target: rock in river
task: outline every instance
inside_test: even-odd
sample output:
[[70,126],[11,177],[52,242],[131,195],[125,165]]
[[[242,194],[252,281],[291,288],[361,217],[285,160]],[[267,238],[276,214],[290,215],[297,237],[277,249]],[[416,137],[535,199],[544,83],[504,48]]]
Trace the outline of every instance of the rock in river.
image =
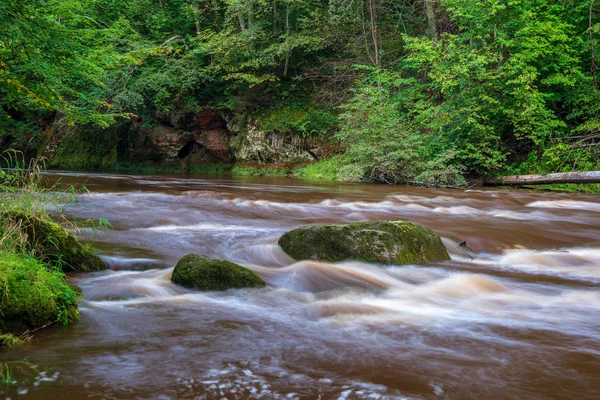
[[188,254],[179,260],[174,269],[171,279],[174,283],[190,288],[207,291],[246,288],[254,288],[265,287],[266,283],[253,271],[237,264],[224,260],[214,259],[207,256],[194,254]]
[[378,221],[331,225],[315,225],[301,227],[286,233],[280,238],[278,243],[287,254],[297,260],[313,259],[332,262],[348,260],[358,260],[368,262],[384,264],[419,264],[427,262],[442,261],[451,259],[439,235],[432,231],[419,225],[402,221]]

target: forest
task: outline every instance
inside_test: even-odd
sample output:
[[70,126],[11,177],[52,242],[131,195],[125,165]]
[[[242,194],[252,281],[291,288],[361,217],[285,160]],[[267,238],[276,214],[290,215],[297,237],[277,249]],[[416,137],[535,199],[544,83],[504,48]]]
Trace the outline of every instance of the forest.
[[[600,4],[592,0],[484,0],[475,2],[464,0],[140,0],[3,0],[0,4],[0,148],[38,147],[47,143],[54,132],[49,126],[59,120],[65,129],[80,129],[97,136],[133,121],[146,128],[162,123],[166,114],[200,113],[207,109],[232,121],[245,119],[263,131],[277,133],[287,140],[315,140],[329,144],[328,151],[297,171],[299,176],[393,183],[414,183],[432,186],[460,186],[472,177],[595,170],[598,166],[600,141],[600,95],[597,69],[600,64]],[[56,165],[82,169],[114,168],[115,162],[88,166],[74,162]],[[110,145],[98,156],[106,161],[112,149]],[[61,151],[71,160],[75,159],[73,148]]]

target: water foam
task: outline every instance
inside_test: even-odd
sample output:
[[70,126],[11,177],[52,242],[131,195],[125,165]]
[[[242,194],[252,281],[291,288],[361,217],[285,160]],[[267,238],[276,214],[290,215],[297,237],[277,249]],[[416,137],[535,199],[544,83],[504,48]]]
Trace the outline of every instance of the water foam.
[[551,201],[538,201],[532,202],[527,204],[526,207],[546,208],[555,209],[566,209],[583,210],[596,212],[600,212],[600,202],[591,202],[571,200],[555,200]]

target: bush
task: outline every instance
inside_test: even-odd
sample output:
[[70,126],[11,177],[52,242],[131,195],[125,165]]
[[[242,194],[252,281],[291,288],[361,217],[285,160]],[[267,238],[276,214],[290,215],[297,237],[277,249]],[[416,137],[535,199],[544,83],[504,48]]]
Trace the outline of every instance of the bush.
[[362,180],[395,184],[422,184],[428,186],[445,186],[458,187],[463,186],[467,183],[462,175],[463,169],[461,165],[450,164],[450,152],[435,148],[435,144],[427,133],[418,131],[408,120],[401,118],[398,105],[389,89],[384,86],[370,85],[363,85],[355,94],[354,98],[347,104],[342,107],[345,112],[340,116],[341,128],[336,137],[348,146],[338,175],[343,176],[350,180]]

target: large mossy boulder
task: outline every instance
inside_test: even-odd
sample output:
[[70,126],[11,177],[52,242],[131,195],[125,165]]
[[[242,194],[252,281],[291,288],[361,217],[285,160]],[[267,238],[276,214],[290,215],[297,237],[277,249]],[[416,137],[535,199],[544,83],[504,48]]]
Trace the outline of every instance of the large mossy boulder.
[[172,282],[183,286],[189,288],[206,291],[220,291],[229,289],[252,288],[266,287],[266,283],[253,271],[237,264],[224,260],[214,259],[207,256],[194,254],[188,254],[179,260],[175,267],[171,278]]
[[77,302],[81,295],[67,284],[63,272],[48,269],[47,266],[35,259],[16,254],[0,253],[0,332],[19,333],[55,322],[66,324],[79,318]]
[[279,244],[286,253],[297,260],[313,259],[332,262],[355,260],[383,264],[418,264],[430,262],[449,260],[450,258],[440,236],[428,229],[413,223],[401,221],[378,221],[331,225],[315,225],[302,227],[285,233],[279,240]]
[[87,272],[103,270],[108,267],[93,251],[90,247],[81,244],[76,237],[57,224],[43,219],[20,212],[14,211],[3,213],[0,218],[4,224],[13,224],[20,227],[25,239],[25,246],[34,253],[36,257],[44,262],[60,266],[64,272]]

